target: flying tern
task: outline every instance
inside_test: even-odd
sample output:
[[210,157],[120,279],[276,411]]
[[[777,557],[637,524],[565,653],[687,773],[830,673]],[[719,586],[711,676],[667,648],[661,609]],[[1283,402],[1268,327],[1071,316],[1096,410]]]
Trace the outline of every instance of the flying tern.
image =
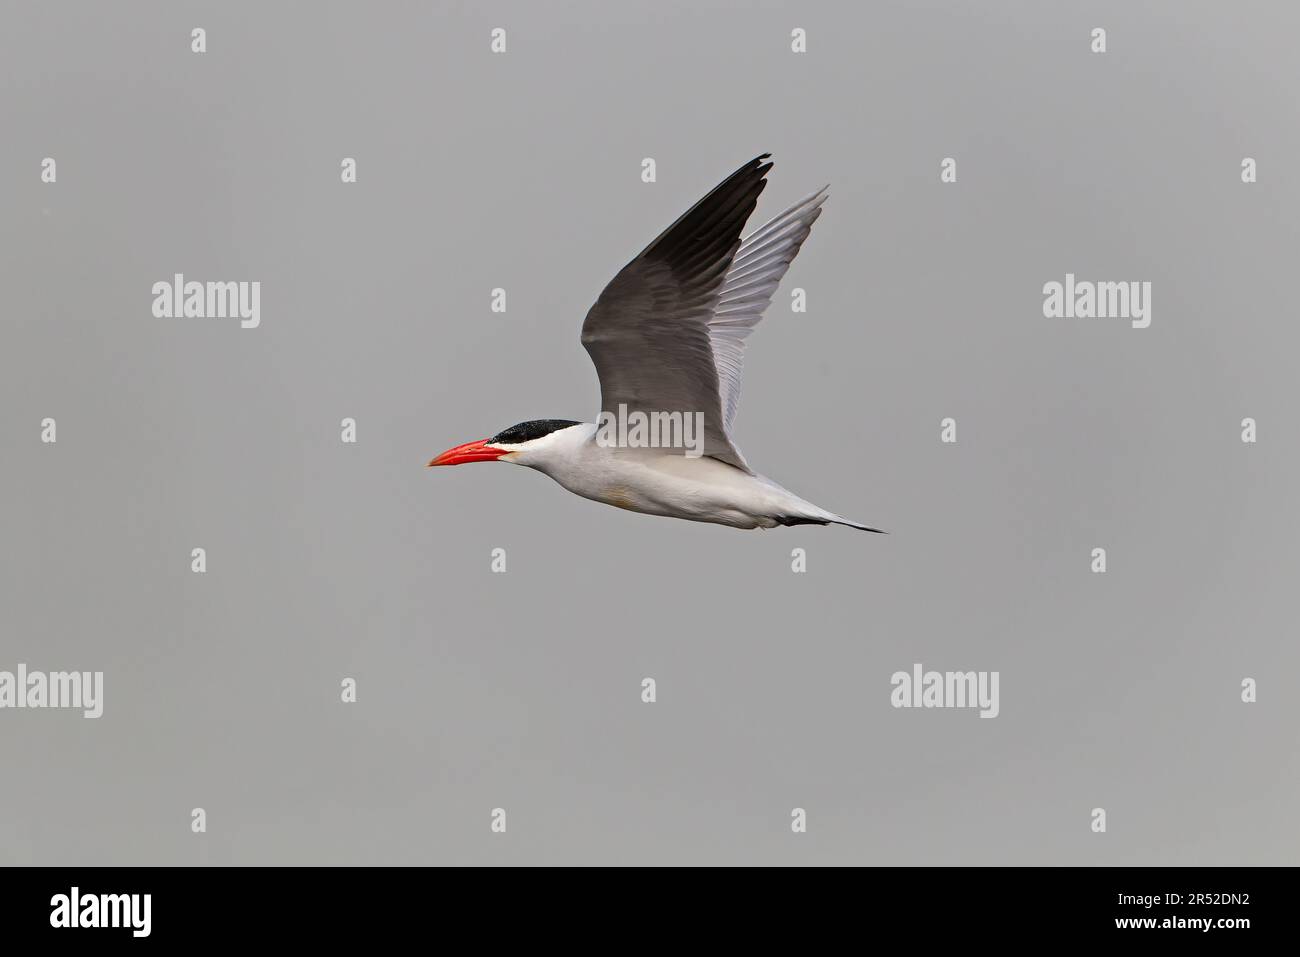
[[[742,230],[766,184],[770,154],[763,154],[739,168],[672,224],[612,279],[588,313],[580,335],[600,377],[602,410],[598,424],[562,419],[529,420],[484,439],[450,448],[429,462],[430,467],[499,460],[536,469],[579,496],[633,511],[748,529],[809,524],[837,524],[872,532],[880,531],[818,507],[752,470],[730,435],[739,400],[746,340],[820,214],[828,188],[816,191],[742,239]],[[630,441],[645,430],[602,428],[616,416],[679,426],[672,445]],[[693,449],[681,441],[692,422],[700,425]]]

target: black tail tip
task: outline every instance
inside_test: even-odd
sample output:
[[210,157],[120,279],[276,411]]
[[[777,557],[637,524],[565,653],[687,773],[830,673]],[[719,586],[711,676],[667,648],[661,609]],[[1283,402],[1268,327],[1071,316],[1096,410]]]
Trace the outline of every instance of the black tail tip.
[[878,534],[890,534],[887,530],[880,529],[845,520],[841,520],[836,524],[841,524],[847,527]]
[[777,519],[780,525],[788,527],[802,525],[816,525],[827,526],[831,524],[836,524],[855,529],[880,534],[890,534],[886,530],[870,527],[844,519],[827,519],[798,516],[782,516]]

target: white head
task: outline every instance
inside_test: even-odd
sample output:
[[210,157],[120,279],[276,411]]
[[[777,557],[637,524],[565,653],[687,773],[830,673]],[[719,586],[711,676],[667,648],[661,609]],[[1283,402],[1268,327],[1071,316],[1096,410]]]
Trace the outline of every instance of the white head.
[[448,449],[429,462],[429,466],[454,465],[485,461],[505,461],[546,471],[548,466],[558,460],[569,458],[577,446],[587,441],[595,426],[570,420],[546,419],[523,422],[502,431],[491,438],[468,443]]

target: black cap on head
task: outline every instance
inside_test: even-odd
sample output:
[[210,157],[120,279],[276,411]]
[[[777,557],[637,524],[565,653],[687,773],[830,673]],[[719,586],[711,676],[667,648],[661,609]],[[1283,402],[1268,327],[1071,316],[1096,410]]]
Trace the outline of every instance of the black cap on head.
[[517,424],[500,432],[488,440],[488,444],[519,444],[546,436],[558,430],[572,426],[582,424],[574,420],[550,419],[532,420]]

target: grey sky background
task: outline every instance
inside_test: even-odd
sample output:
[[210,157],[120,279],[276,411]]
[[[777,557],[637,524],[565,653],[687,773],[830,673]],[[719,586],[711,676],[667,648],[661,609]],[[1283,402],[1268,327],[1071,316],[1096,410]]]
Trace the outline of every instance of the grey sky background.
[[[1,668],[104,670],[105,715],[0,710],[0,864],[1291,864],[1299,851],[1295,609],[1299,465],[1295,365],[1297,7],[1273,3],[221,3],[2,3],[0,205]],[[753,466],[812,501],[893,534],[810,528],[749,532],[636,515],[573,498],[541,475],[497,465],[426,471],[432,454],[529,418],[595,419],[600,394],[578,328],[602,286],[657,233],[740,163],[769,150],[776,162],[752,226],[828,181],[831,199],[750,345],[736,440]],[[889,677],[912,666],[1001,672],[1001,714],[891,709]],[[261,281],[262,324],[152,318],[150,286],[178,272],[191,279]],[[1152,281],[1153,324],[1042,318],[1042,285],[1065,277]],[[489,54],[489,30],[507,29],[509,53]],[[1109,53],[1088,52],[1092,27],[1107,28]],[[342,157],[358,159],[357,184],[338,182]],[[489,833],[491,808],[508,810],[508,834]],[[957,184],[939,184],[942,157],[958,160]],[[58,419],[58,444],[38,441],[43,417]],[[808,809],[808,834],[790,833],[792,807]],[[1240,183],[1242,157],[1259,161],[1259,183]],[[342,417],[357,418],[357,445],[339,442]],[[938,442],[943,417],[957,419],[958,444]],[[1239,441],[1244,416],[1259,420],[1258,444]],[[808,573],[791,574],[791,548],[808,549]],[[640,703],[642,677],[657,678],[658,703]],[[790,53],[791,28],[808,30],[808,53]],[[1108,833],[1090,832],[1091,808],[1107,808]],[[58,160],[58,184],[39,181],[44,156]],[[358,703],[338,701],[345,676],[358,679]],[[207,548],[208,573],[190,573],[193,547]],[[508,573],[489,573],[494,547],[508,550]],[[808,313],[789,312],[793,287],[807,289]],[[1258,704],[1239,701],[1246,676],[1259,680]],[[208,833],[190,833],[192,807],[207,810]],[[207,29],[208,53],[189,52],[194,26]],[[508,289],[508,313],[488,311],[496,286]],[[1109,572],[1089,572],[1095,546],[1107,548]],[[657,159],[658,182],[639,181],[645,156]]]

